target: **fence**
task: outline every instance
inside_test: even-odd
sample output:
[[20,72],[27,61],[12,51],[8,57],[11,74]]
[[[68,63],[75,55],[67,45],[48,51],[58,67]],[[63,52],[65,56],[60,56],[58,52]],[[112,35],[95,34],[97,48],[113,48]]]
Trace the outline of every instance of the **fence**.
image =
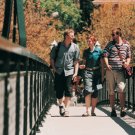
[[55,99],[53,87],[53,82],[54,78],[52,73],[50,69],[46,63],[25,49],[21,47],[9,42],[2,38],[0,38],[0,135],[23,135],[34,134],[42,119],[43,113],[45,113],[48,109],[48,108]]

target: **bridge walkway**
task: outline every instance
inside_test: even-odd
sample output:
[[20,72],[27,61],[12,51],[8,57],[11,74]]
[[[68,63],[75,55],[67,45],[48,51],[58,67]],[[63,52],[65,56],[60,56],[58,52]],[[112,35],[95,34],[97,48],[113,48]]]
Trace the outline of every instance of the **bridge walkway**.
[[135,119],[128,116],[128,115],[123,118],[120,117],[120,113],[121,112],[117,111],[118,117],[114,118],[112,118],[108,115],[110,115],[110,107],[104,106],[106,107],[100,107],[96,108],[96,111],[95,111],[97,115],[96,117],[88,116],[90,117],[82,117],[81,115],[84,113],[85,109],[84,105],[70,106],[69,110],[70,112],[70,117],[61,117],[59,114],[59,109],[57,105],[53,105],[48,112],[46,116],[46,118],[44,118],[44,122],[42,122],[42,126],[40,127],[38,133],[37,131],[36,135],[91,135],[89,134],[98,135],[135,135]]

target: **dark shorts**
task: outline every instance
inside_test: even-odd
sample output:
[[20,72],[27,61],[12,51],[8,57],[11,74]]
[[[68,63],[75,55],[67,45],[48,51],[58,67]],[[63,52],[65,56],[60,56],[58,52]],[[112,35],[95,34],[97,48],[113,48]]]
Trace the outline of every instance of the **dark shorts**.
[[54,81],[55,84],[56,96],[59,100],[60,99],[64,96],[67,97],[71,97],[72,95],[72,75],[68,76],[66,76],[65,77],[64,72],[60,75],[56,73],[55,74],[55,83]]

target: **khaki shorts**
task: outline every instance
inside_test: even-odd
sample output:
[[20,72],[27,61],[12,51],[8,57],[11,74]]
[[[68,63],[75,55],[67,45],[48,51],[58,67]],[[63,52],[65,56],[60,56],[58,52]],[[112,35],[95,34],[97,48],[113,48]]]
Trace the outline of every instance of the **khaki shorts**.
[[109,71],[111,70],[106,70],[106,77],[107,89],[109,93],[109,95],[114,95],[114,91],[117,90],[119,92],[125,92],[126,78],[125,80],[124,73],[121,71],[113,70]]

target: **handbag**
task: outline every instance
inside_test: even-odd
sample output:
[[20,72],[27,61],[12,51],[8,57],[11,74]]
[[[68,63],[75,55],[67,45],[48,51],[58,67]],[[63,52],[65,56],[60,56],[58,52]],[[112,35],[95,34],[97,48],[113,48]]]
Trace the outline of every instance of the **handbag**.
[[[123,70],[125,78],[128,79],[131,77],[132,77],[133,73],[133,69],[132,66],[128,65],[130,66],[124,67],[123,66]],[[124,60],[121,55],[120,51],[116,45],[114,46],[117,48],[119,57],[120,57],[121,61],[125,61]]]
[[125,78],[128,79],[131,77],[132,77],[133,73],[133,70],[131,66],[127,66],[125,69],[123,66],[124,74]]

